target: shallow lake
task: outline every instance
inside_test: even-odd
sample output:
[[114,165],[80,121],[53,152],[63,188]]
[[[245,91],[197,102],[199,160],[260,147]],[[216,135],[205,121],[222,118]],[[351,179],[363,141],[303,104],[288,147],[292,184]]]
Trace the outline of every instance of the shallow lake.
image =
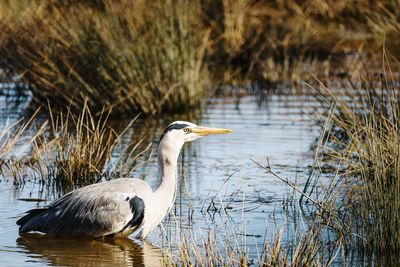
[[[52,239],[27,236],[22,238],[18,234],[16,220],[27,210],[50,203],[57,194],[42,194],[40,186],[34,181],[28,182],[22,187],[15,187],[11,177],[0,177],[0,266],[156,266],[161,258],[161,248],[170,242],[174,251],[175,240],[187,229],[191,228],[197,237],[205,236],[208,229],[218,229],[217,233],[242,236],[241,244],[246,245],[250,257],[256,259],[267,228],[268,237],[272,237],[280,229],[291,223],[285,215],[284,209],[285,201],[292,191],[283,183],[258,167],[252,160],[267,165],[267,159],[274,171],[302,187],[307,178],[313,161],[312,146],[319,134],[319,129],[305,111],[319,105],[309,96],[293,96],[271,95],[261,103],[259,98],[254,96],[241,97],[239,101],[235,97],[211,98],[204,113],[193,122],[206,126],[229,128],[235,131],[228,135],[206,137],[184,147],[178,164],[184,168],[178,186],[176,202],[170,216],[166,218],[161,226],[149,236],[147,242],[132,240],[101,241],[95,240]],[[153,142],[151,152],[145,154],[147,163],[136,170],[134,175],[141,177],[155,187],[159,181],[156,159],[157,147],[156,142],[165,127],[173,120],[188,118],[184,116],[176,116],[172,119],[159,120],[155,123],[148,120],[136,122],[129,131],[130,137],[145,133],[147,142]],[[14,122],[24,113],[25,105],[7,104],[4,98],[0,98],[0,129],[8,122]],[[44,198],[46,201],[34,201],[35,198]],[[32,201],[19,200],[31,197]]]

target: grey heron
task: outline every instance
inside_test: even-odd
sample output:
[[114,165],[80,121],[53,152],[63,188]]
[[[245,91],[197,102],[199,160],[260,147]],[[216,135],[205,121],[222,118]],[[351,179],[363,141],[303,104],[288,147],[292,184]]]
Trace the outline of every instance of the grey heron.
[[26,215],[18,220],[19,233],[36,232],[58,236],[83,236],[95,238],[110,236],[127,236],[133,233],[139,238],[144,239],[162,220],[170,210],[175,200],[177,165],[178,156],[183,145],[200,137],[212,134],[223,134],[233,132],[228,129],[201,127],[189,122],[181,121],[175,121],[166,128],[160,139],[158,150],[158,162],[162,181],[154,192],[149,184],[140,179],[130,178],[120,178],[79,188],[66,194],[46,207],[29,210]]

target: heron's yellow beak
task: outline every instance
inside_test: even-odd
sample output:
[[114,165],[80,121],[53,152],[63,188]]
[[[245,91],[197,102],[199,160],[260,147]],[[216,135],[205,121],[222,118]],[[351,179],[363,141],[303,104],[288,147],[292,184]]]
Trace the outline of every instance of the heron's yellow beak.
[[204,136],[212,134],[224,134],[233,132],[232,130],[228,129],[219,128],[201,127],[195,127],[192,131],[200,136]]

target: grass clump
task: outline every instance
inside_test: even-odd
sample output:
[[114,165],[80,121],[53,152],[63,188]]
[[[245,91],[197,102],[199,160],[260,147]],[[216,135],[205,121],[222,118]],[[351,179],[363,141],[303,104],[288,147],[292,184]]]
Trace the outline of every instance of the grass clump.
[[0,132],[0,174],[4,177],[9,170],[15,178],[13,183],[18,184],[23,177],[22,173],[24,173],[24,165],[19,159],[21,156],[21,154],[26,154],[29,150],[32,145],[40,136],[44,134],[46,128],[46,124],[43,124],[39,129],[35,129],[35,134],[30,136],[28,132],[31,128],[34,119],[38,111],[37,111],[26,121],[22,118],[13,123],[7,123],[4,127]]
[[359,254],[379,264],[387,264],[392,260],[396,260],[391,255],[400,248],[400,230],[398,226],[400,222],[399,210],[400,210],[400,125],[400,110],[399,106],[400,90],[391,71],[386,72],[384,67],[383,74],[377,77],[369,76],[364,76],[365,82],[353,83],[353,89],[338,92],[330,92],[331,97],[335,104],[333,116],[331,118],[332,127],[329,138],[328,157],[336,162],[340,161],[345,167],[345,172],[347,192],[344,196],[343,202],[347,208],[346,224],[351,226],[355,234],[355,247]]
[[171,0],[150,2],[121,0],[69,1],[62,3],[50,0],[36,2],[20,0],[15,1],[7,0],[0,3],[0,39],[1,67],[8,76],[28,84],[36,102],[45,106],[49,98],[55,105],[66,106],[72,101],[72,109],[78,113],[84,103],[79,97],[81,93],[88,98],[88,104],[93,111],[99,112],[104,106],[120,113],[130,113],[140,111],[146,114],[180,110],[196,105],[205,94],[210,72],[218,82],[231,84],[243,79],[266,81],[266,85],[304,80],[316,73],[322,78],[328,78],[333,75],[343,75],[342,69],[346,64],[343,58],[356,51],[366,51],[376,55],[376,48],[385,39],[392,51],[396,51],[399,30],[398,11],[399,1],[390,2],[311,0],[270,1],[230,0],[206,1]]
[[[254,80],[265,80],[270,83],[293,82],[308,79],[317,74],[321,78],[328,78],[340,72],[345,65],[344,58],[346,53],[358,51],[360,49],[376,54],[375,46],[381,43],[381,38],[376,33],[378,29],[383,29],[387,15],[383,14],[381,10],[391,7],[392,3],[382,3],[378,4],[368,1],[347,1],[313,0],[299,1],[295,0],[285,1],[257,1],[241,0],[237,1],[221,0],[207,6],[210,21],[214,35],[221,37],[216,40],[213,52],[215,59],[224,61],[224,65],[237,71],[238,69],[244,74]],[[223,14],[222,18],[215,14]],[[371,25],[380,25],[375,27]]]
[[157,1],[150,3],[138,1],[105,1],[99,4],[82,1],[67,5],[49,1],[38,3],[22,1],[6,1],[1,4],[1,23],[2,30],[0,50],[4,56],[2,64],[13,73],[23,74],[22,79],[30,85],[34,100],[41,104],[47,103],[47,99],[51,99],[52,104],[63,107],[70,103],[73,111],[79,111],[84,105],[82,94],[87,97],[87,104],[95,112],[101,111],[103,107],[122,113],[142,112],[146,114],[152,114],[165,110],[176,110],[196,105],[204,93],[207,76],[203,63],[204,46],[207,40],[207,33],[198,26],[199,5],[186,0],[176,1]]
[[[10,127],[4,128],[0,135],[4,141],[4,145],[0,155],[2,164],[1,169],[3,177],[12,176],[16,184],[24,184],[26,180],[36,180],[45,184],[51,189],[67,192],[75,188],[98,182],[104,179],[111,179],[129,175],[136,167],[138,157],[151,146],[142,145],[143,139],[133,143],[124,143],[123,149],[121,143],[126,131],[130,128],[135,120],[128,123],[125,129],[118,132],[109,126],[109,112],[103,112],[100,116],[94,117],[86,103],[80,115],[76,116],[69,110],[66,115],[62,114],[54,117],[50,112],[50,119],[41,124],[39,130],[32,126],[29,130],[35,131],[33,136],[27,133],[28,125],[17,126],[13,125],[16,129],[14,134],[10,135]],[[16,150],[20,151],[19,144],[25,139],[29,139],[25,144],[23,153],[16,154]],[[5,139],[7,135],[11,137]]]
[[[31,165],[41,178],[52,182],[56,187],[67,191],[74,188],[94,183],[104,179],[110,179],[115,178],[129,174],[136,167],[135,163],[140,154],[149,148],[149,146],[145,147],[143,151],[138,151],[141,140],[136,144],[127,144],[124,150],[119,147],[126,130],[131,127],[134,120],[126,126],[125,130],[119,133],[108,126],[108,117],[110,113],[103,113],[98,117],[93,116],[88,106],[85,103],[84,108],[79,116],[75,116],[69,111],[66,116],[60,115],[54,118],[51,114],[51,128],[48,135],[42,135],[36,139],[32,150],[28,158]],[[118,152],[119,156],[113,156],[116,149]]]

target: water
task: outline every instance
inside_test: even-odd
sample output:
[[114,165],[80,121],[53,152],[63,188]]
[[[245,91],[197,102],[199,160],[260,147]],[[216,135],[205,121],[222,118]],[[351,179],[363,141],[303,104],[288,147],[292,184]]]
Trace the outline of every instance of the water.
[[[197,235],[202,235],[203,231],[213,228],[225,231],[228,225],[233,226],[228,234],[243,236],[243,241],[249,248],[251,257],[257,257],[256,247],[262,244],[266,226],[271,236],[288,222],[283,210],[283,203],[291,192],[286,185],[257,167],[253,160],[266,165],[268,161],[276,172],[301,186],[308,176],[309,168],[313,161],[311,147],[319,134],[318,127],[303,111],[318,105],[306,96],[286,96],[272,95],[266,102],[260,103],[256,97],[248,96],[241,98],[239,104],[236,98],[221,98],[211,99],[204,114],[194,122],[205,126],[229,128],[235,131],[231,134],[219,136],[208,136],[184,147],[179,163],[183,166],[184,174],[178,187],[176,203],[171,214],[158,229],[151,234],[145,243],[134,240],[115,241],[77,240],[60,240],[31,236],[20,238],[15,222],[26,210],[47,204],[54,199],[54,194],[40,194],[40,186],[34,182],[27,182],[23,188],[16,188],[8,177],[2,177],[0,184],[0,218],[1,222],[0,249],[0,266],[76,266],[81,265],[114,266],[154,266],[159,263],[161,256],[160,246],[164,245],[166,233],[170,241],[178,236],[180,232],[191,227]],[[172,119],[154,123],[153,121],[141,122],[129,131],[130,138],[146,133],[147,141],[157,140],[164,128]],[[158,172],[155,158],[156,144],[153,144],[153,153],[148,163],[137,170],[134,175],[142,177],[154,187],[158,182]],[[11,107],[5,104],[4,99],[0,99],[0,127],[4,127],[8,119],[15,122],[23,112],[25,107]],[[24,198],[45,198],[46,201],[20,201]],[[178,116],[173,119],[188,119]]]

